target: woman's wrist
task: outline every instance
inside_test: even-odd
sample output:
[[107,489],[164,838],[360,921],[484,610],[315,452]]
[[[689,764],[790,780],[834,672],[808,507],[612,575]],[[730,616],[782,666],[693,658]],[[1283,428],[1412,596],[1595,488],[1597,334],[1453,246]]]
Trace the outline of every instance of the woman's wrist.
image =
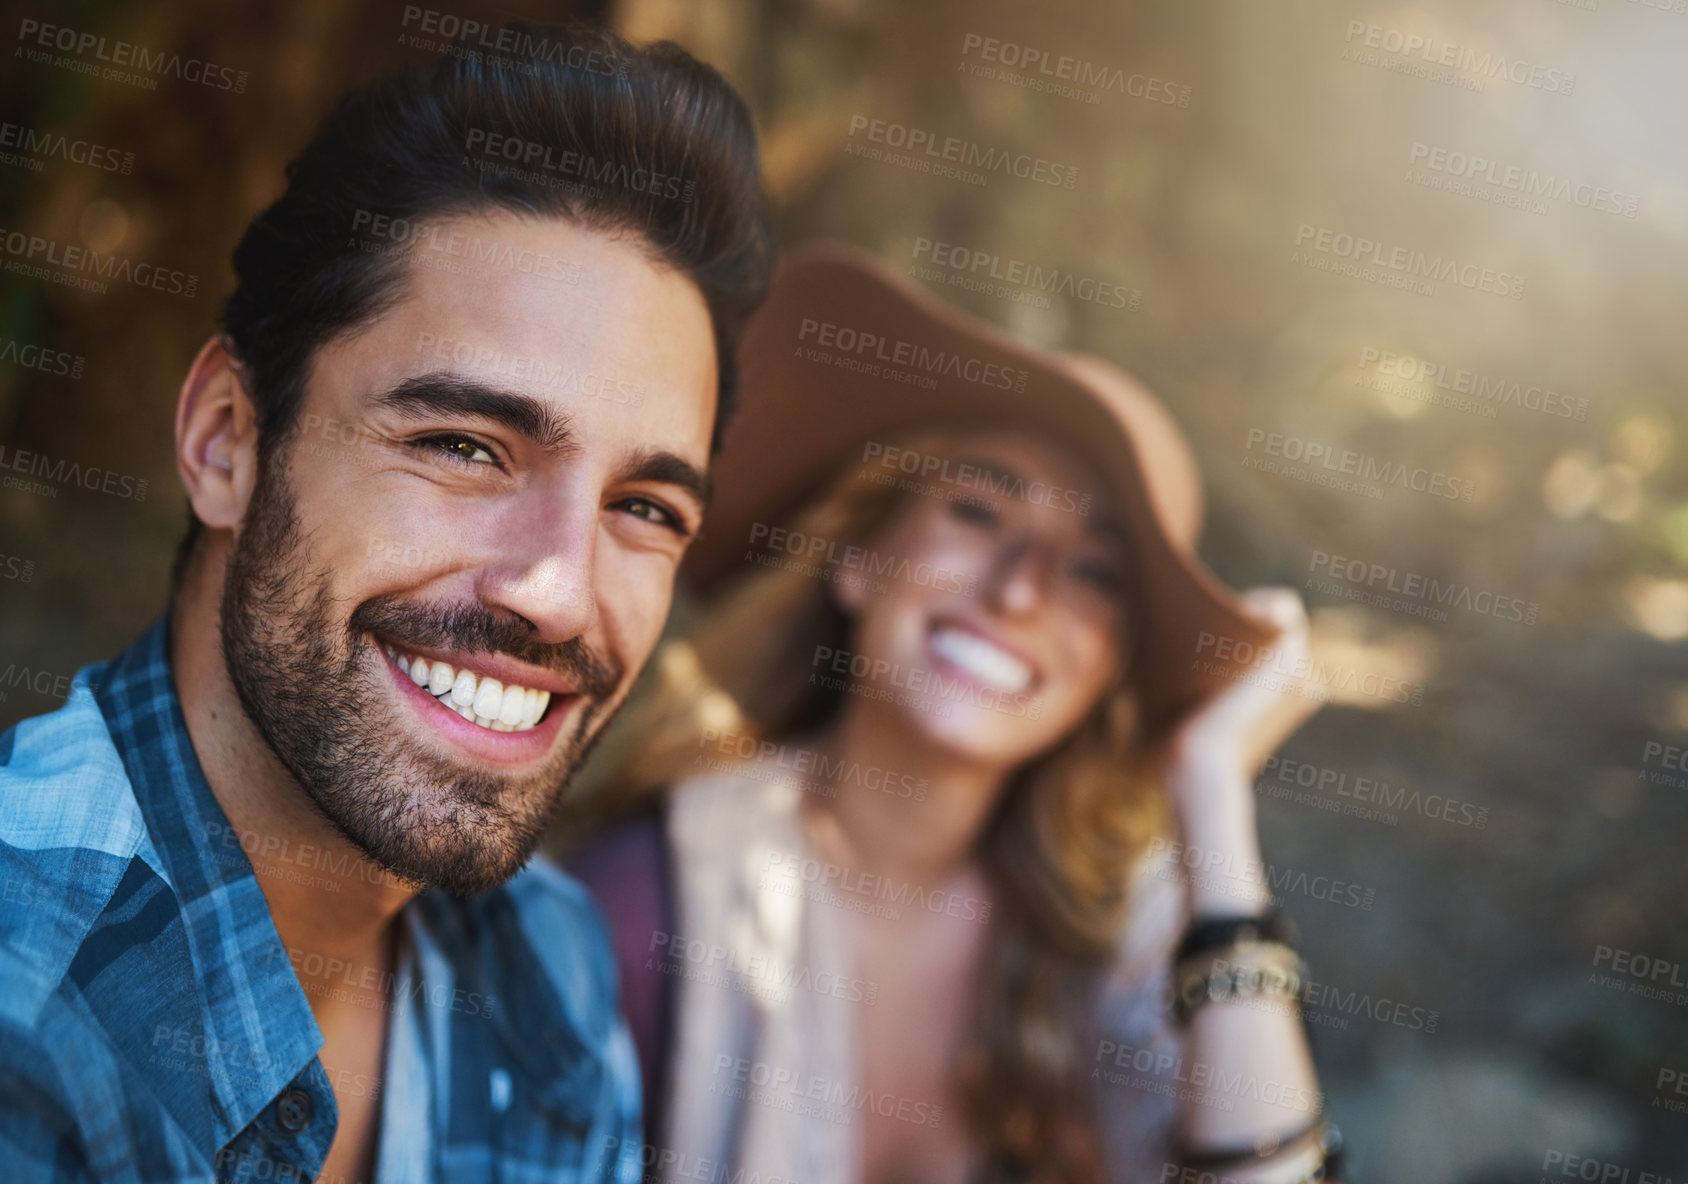
[[1185,845],[1186,857],[1190,862],[1185,865],[1188,911],[1192,920],[1218,916],[1258,915],[1271,908],[1273,897],[1268,875],[1257,841],[1190,842]]
[[1243,881],[1199,885],[1192,880],[1188,896],[1189,916],[1194,920],[1223,916],[1242,915],[1252,916],[1263,915],[1272,907],[1273,899],[1269,887],[1263,883]]

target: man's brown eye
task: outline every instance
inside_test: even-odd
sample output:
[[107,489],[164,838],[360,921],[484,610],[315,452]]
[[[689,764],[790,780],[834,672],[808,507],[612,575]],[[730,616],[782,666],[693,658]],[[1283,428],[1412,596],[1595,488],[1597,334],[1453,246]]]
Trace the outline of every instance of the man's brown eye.
[[[448,459],[461,463],[475,465],[496,464],[496,458],[488,448],[475,438],[457,433],[444,433],[424,438],[417,442],[421,447],[429,449]],[[476,452],[485,459],[477,459]]]
[[689,534],[683,522],[677,514],[652,499],[643,497],[630,497],[616,504],[641,519],[669,530],[683,537]]

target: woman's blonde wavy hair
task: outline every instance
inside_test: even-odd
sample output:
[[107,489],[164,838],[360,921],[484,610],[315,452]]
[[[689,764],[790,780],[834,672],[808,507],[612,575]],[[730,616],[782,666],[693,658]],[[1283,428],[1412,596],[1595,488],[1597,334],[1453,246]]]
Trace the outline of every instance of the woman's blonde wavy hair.
[[[1153,758],[1156,738],[1143,735],[1125,652],[1113,682],[1084,720],[1055,749],[1014,773],[982,835],[976,856],[996,899],[995,913],[955,1084],[989,1184],[1087,1184],[1104,1180],[1099,1143],[1092,1115],[1085,1049],[1097,986],[1125,925],[1130,869],[1154,836],[1165,833],[1168,817]],[[601,822],[634,812],[690,775],[705,735],[734,733],[780,742],[826,724],[844,693],[810,684],[811,658],[818,644],[848,650],[851,622],[810,567],[773,565],[756,569],[705,610],[685,640],[664,646],[647,697],[628,711],[639,749],[594,796]],[[882,483],[886,470],[850,465],[791,524],[791,530],[845,544],[870,542],[912,494]],[[896,442],[923,455],[952,455],[961,430],[930,429]],[[1128,639],[1146,627],[1135,590],[1127,593],[1124,636]]]

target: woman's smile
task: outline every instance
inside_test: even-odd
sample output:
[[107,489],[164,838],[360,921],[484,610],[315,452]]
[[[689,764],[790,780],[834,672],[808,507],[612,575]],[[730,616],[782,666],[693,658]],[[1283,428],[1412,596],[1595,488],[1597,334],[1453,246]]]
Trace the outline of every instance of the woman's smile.
[[978,627],[954,618],[940,618],[933,622],[927,633],[927,650],[940,664],[987,687],[1009,693],[1018,693],[1030,689],[1037,679],[1035,669],[1027,660],[1000,644]]

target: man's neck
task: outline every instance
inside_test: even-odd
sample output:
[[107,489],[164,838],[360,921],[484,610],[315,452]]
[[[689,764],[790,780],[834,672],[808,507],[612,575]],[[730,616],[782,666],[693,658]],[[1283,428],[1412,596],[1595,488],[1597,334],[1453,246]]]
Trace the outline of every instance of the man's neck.
[[207,783],[252,863],[278,933],[306,990],[320,1027],[327,1031],[345,1018],[331,1013],[350,1006],[369,1016],[368,1003],[350,1001],[352,985],[391,982],[392,923],[417,890],[373,864],[317,811],[300,785],[273,752],[243,708],[226,668],[220,637],[220,596],[227,549],[202,544],[197,561],[189,566],[170,611],[170,663],[190,738]]

